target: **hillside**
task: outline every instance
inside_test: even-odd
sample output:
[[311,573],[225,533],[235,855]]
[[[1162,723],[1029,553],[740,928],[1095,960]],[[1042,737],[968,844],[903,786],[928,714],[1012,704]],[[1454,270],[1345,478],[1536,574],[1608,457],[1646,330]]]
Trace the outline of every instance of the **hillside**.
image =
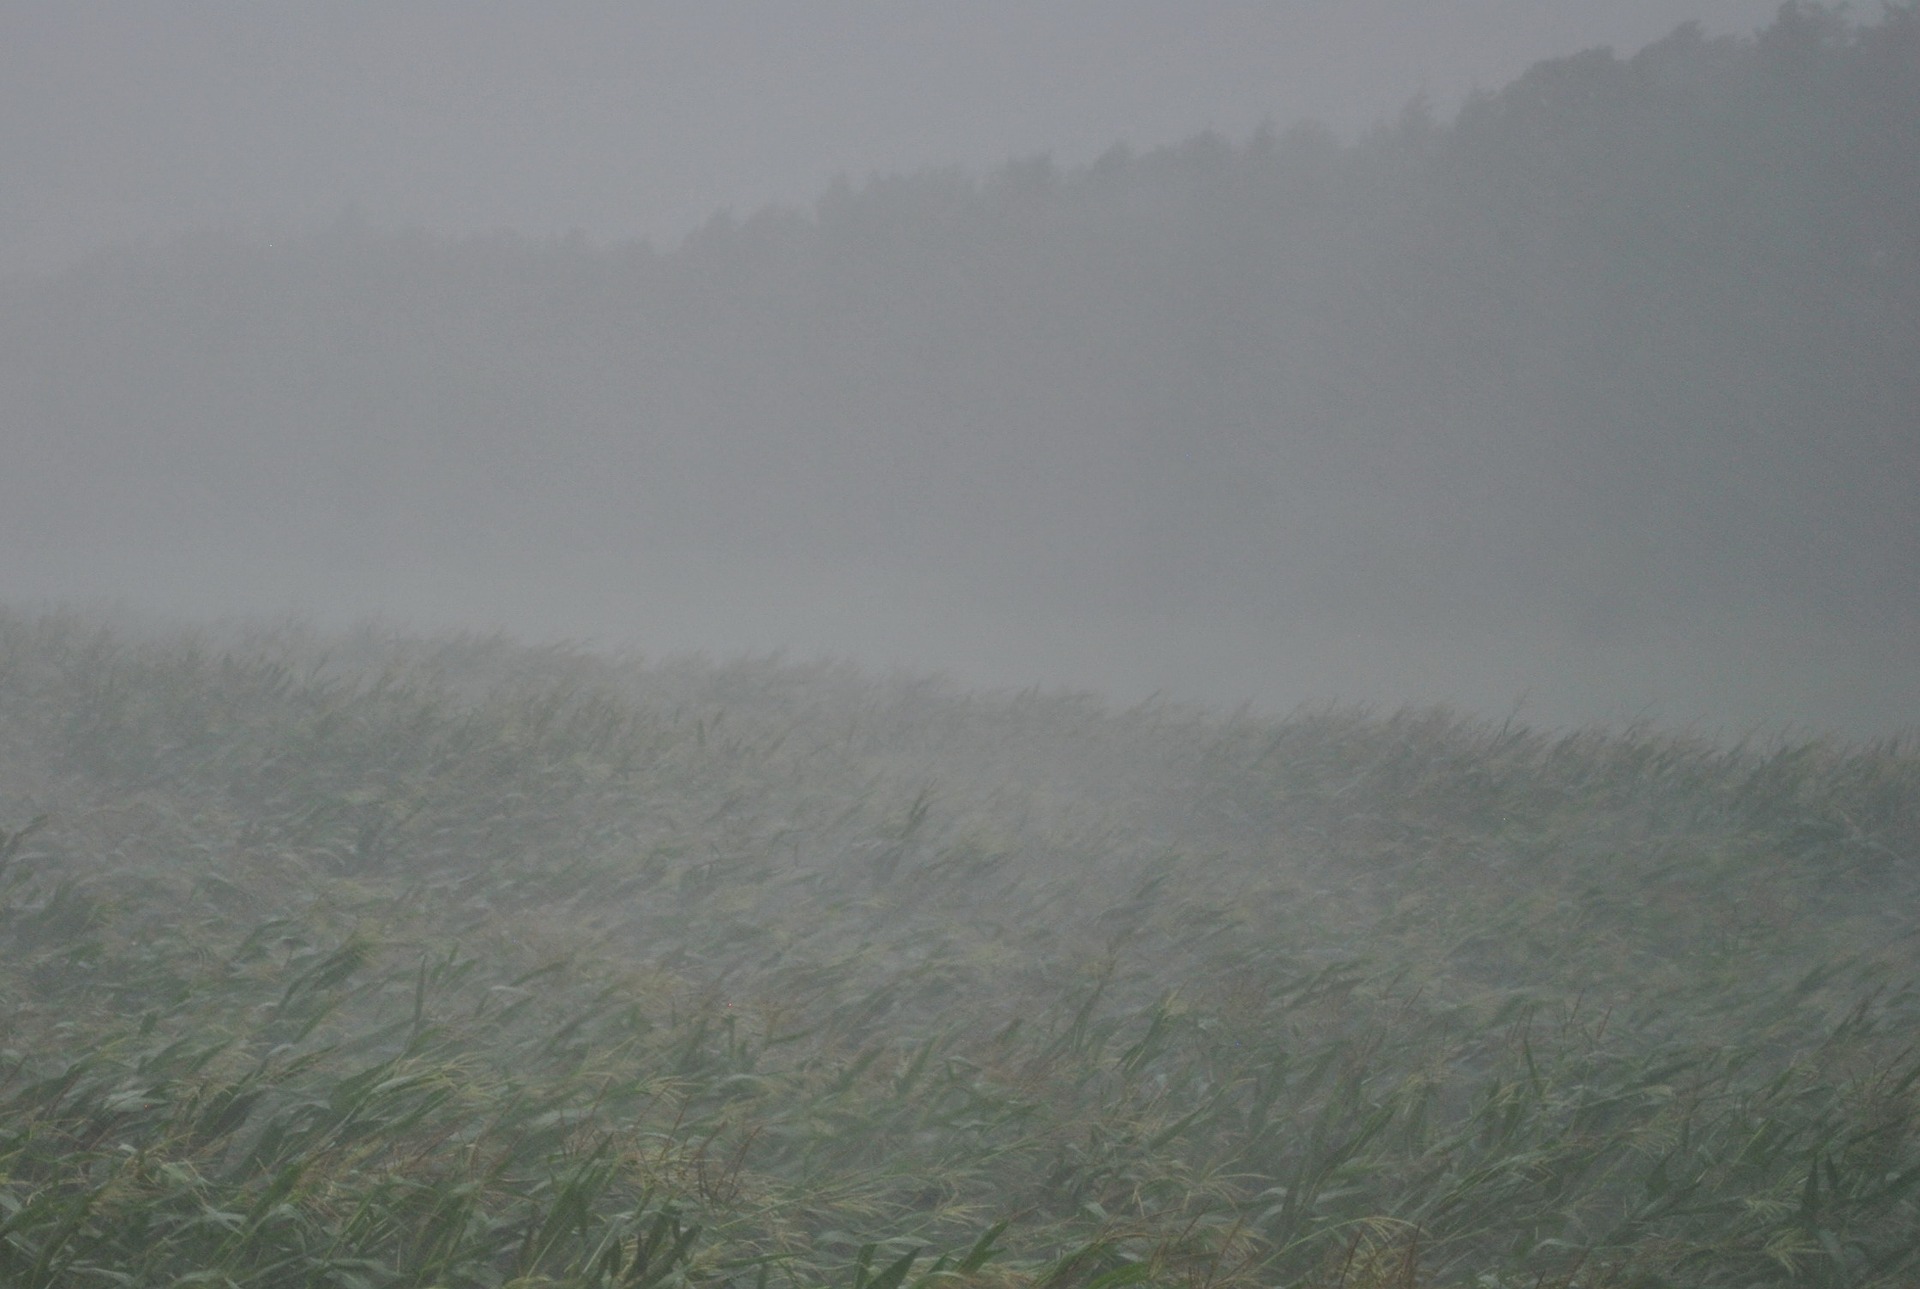
[[1598,50],[1543,63],[1444,122],[1421,110],[1351,144],[1309,125],[1108,155],[1080,168],[1028,158],[989,174],[884,175],[831,186],[811,208],[721,216],[676,248],[441,236],[340,224],[302,237],[203,236],[104,255],[55,276],[0,283],[0,409],[12,450],[0,492],[0,595],[127,598],[149,612],[375,614],[683,649],[797,648],[1013,683],[1037,679],[1286,708],[1305,698],[1445,698],[1500,713],[1524,690],[1554,722],[1645,712],[1733,729],[1790,722],[1878,735],[1920,722],[1911,642],[1920,627],[1920,455],[1920,17],[1906,4],[1859,24],[1802,4],[1750,39],[1709,39],[1690,27],[1631,55]]
[[15,612],[0,617],[0,1269],[8,1285],[1045,1285],[1885,1285],[1910,1284],[1920,1257],[1915,1052],[1920,766],[1911,745],[1809,741],[1727,746],[1644,728],[1549,733],[1432,710],[1310,709],[1276,720],[1042,692],[984,693],[837,666],[627,660],[494,638],[274,628],[171,635]]

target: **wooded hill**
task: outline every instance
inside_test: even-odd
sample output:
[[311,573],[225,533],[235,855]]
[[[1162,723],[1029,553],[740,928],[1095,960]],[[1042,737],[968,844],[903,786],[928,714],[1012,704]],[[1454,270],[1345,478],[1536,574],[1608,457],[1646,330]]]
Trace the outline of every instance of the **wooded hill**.
[[[1276,634],[1304,620],[1403,639],[1543,626],[1581,640],[1625,638],[1675,624],[1769,624],[1791,640],[1897,635],[1920,621],[1920,14],[1906,3],[1865,24],[1796,4],[1755,37],[1709,39],[1690,26],[1627,58],[1599,50],[1543,63],[1444,122],[1419,107],[1352,144],[1308,125],[1107,155],[1082,168],[1024,159],[983,177],[941,171],[837,183],[812,207],[719,218],[672,250],[336,228],[279,240],[214,234],[99,256],[64,273],[0,287],[0,415],[8,436],[0,538],[36,593],[131,594],[155,604],[223,579],[279,609],[308,581],[379,586],[401,558],[441,571],[591,566],[603,587],[642,567],[718,584],[805,580],[822,568],[965,603]],[[1884,666],[1854,692],[1900,710],[1895,670]]]

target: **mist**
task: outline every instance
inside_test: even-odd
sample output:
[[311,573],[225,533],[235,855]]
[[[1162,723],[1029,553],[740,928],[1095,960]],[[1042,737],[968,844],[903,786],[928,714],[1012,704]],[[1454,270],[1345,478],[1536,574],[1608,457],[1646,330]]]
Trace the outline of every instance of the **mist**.
[[1920,1284],[1920,0],[1875,9],[1728,0],[1059,0],[1055,2],[99,4],[0,3],[0,1284],[1040,1288]]
[[26,5],[10,11],[0,301],[0,600],[85,602],[173,620],[286,615],[478,628],[657,653],[829,655],[991,687],[1069,687],[1276,710],[1319,701],[1436,702],[1539,719],[1894,732],[1920,721],[1920,517],[1911,500],[1920,454],[1920,22],[1909,5],[1863,20],[1804,5],[1430,5],[1418,20],[1382,5],[994,6],[809,7],[805,18],[721,5],[674,17],[611,6],[148,11]]

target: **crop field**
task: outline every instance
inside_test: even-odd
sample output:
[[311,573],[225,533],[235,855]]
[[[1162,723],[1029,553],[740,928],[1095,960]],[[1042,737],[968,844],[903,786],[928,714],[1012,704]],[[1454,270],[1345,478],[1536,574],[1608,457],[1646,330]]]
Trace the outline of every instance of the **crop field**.
[[1799,737],[1722,740],[1645,728],[1546,731],[1437,710],[1306,709],[1281,720],[1042,692],[984,694],[832,664],[631,660],[484,638],[259,626],[174,634],[25,611],[0,615],[0,1285],[89,1286],[731,1286],[735,1289],[1117,1289],[1121,1286],[1898,1286],[1920,1280],[1920,749]]

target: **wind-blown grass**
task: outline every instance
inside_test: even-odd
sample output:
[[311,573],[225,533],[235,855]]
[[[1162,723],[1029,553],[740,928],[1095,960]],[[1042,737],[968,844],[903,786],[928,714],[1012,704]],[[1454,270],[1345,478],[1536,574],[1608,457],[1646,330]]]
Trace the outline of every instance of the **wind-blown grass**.
[[1161,705],[1116,712],[1078,695],[976,695],[829,666],[626,662],[493,640],[272,632],[152,640],[65,616],[0,616],[0,1272],[7,1285],[1049,1285],[1897,1285],[1920,1274],[1915,947],[1920,761],[1906,744],[1718,743],[1642,729],[1553,733],[1424,710],[1225,719]]

